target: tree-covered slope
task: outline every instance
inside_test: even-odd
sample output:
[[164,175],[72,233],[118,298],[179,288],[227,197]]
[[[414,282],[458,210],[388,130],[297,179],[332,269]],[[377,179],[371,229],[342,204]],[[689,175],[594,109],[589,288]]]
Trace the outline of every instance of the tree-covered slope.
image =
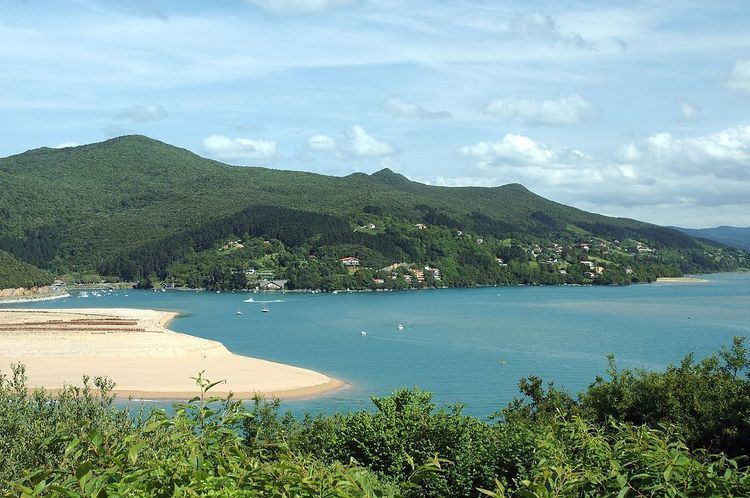
[[[125,136],[104,142],[66,149],[41,148],[0,160],[0,247],[29,263],[60,272],[90,270],[140,277],[146,271],[164,271],[194,252],[211,249],[224,238],[244,235],[280,238],[289,249],[299,249],[294,257],[301,261],[333,247],[337,258],[345,250],[370,258],[374,265],[406,260],[423,265],[453,257],[444,264],[476,267],[479,274],[499,256],[503,246],[516,245],[529,253],[535,244],[558,241],[571,246],[589,240],[627,241],[658,249],[682,251],[669,257],[686,261],[683,268],[711,271],[736,265],[737,256],[720,254],[721,249],[671,229],[630,220],[600,216],[547,200],[516,184],[493,188],[466,187],[454,188],[423,185],[386,169],[371,175],[357,173],[341,178],[301,172],[229,166],[143,136]],[[325,235],[308,233],[300,223],[314,214],[327,216]],[[492,242],[478,252],[452,240],[457,232]],[[420,222],[435,228],[433,232],[417,234],[413,227]],[[285,223],[286,240],[266,223]],[[356,232],[362,223],[378,225],[375,231]],[[249,223],[255,209],[265,216]],[[240,232],[238,226],[253,227],[252,232]],[[268,208],[276,208],[284,215],[269,214]],[[503,281],[499,275],[488,282]]]
[[20,261],[7,252],[0,250],[0,289],[26,287],[26,288],[51,284],[53,279],[50,274],[30,265]]
[[721,226],[709,228],[695,229],[674,227],[675,229],[694,237],[702,238],[718,242],[730,246],[739,248],[750,251],[750,227],[738,227]]

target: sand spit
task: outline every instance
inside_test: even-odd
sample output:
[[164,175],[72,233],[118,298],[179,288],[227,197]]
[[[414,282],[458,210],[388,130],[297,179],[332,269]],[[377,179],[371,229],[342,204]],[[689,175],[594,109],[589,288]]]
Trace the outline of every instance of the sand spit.
[[314,371],[259,359],[233,354],[222,343],[171,331],[165,326],[177,313],[151,310],[112,308],[108,309],[0,309],[0,369],[6,373],[13,363],[25,363],[30,386],[56,391],[66,385],[82,385],[82,375],[110,377],[116,384],[115,392],[118,396],[154,399],[186,399],[198,393],[193,377],[200,371],[211,381],[226,380],[211,391],[215,394],[226,395],[231,391],[238,398],[249,398],[256,394],[286,398],[311,396],[343,387],[342,382]]
[[706,283],[710,281],[705,279],[694,277],[661,277],[656,279],[656,283]]

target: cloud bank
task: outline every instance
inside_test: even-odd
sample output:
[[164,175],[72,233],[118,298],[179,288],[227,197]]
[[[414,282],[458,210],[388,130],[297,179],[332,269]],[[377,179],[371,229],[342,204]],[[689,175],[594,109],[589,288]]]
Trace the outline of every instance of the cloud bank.
[[531,125],[572,125],[592,120],[598,118],[599,112],[595,104],[577,94],[567,96],[549,100],[515,99],[501,98],[492,99],[483,109],[486,115],[512,120],[518,120]]
[[277,143],[272,140],[261,140],[246,138],[232,138],[221,135],[211,135],[203,140],[203,147],[210,155],[218,159],[228,160],[232,161],[243,160],[263,159],[267,160],[276,156],[277,150]]

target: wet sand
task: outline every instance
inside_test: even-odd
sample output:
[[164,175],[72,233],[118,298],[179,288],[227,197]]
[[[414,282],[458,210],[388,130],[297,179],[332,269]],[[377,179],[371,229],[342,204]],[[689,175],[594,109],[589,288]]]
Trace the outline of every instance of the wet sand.
[[12,309],[0,310],[0,368],[7,373],[12,363],[24,363],[29,378],[28,385],[54,392],[66,385],[82,385],[83,376],[107,376],[115,382],[115,393],[119,396],[152,399],[186,399],[199,393],[193,378],[201,371],[212,381],[224,381],[210,391],[216,395],[226,395],[232,392],[236,398],[249,398],[257,394],[285,399],[318,395],[345,386],[342,382],[317,372],[297,367],[234,354],[221,343],[171,331],[165,326],[178,314],[162,311],[113,308],[109,309],[40,309],[28,310]]

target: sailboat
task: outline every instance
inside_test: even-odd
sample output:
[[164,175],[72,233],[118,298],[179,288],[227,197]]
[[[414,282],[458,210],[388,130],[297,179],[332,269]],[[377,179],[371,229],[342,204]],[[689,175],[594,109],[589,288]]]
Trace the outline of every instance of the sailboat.
[[263,304],[262,309],[261,307],[261,312],[267,313],[270,312],[270,309],[267,304]]
[[240,310],[239,305],[238,303],[237,312],[236,310],[236,315],[243,315],[243,314]]
[[397,330],[403,330],[404,328],[405,327],[401,324],[398,324],[397,328],[399,329]]

